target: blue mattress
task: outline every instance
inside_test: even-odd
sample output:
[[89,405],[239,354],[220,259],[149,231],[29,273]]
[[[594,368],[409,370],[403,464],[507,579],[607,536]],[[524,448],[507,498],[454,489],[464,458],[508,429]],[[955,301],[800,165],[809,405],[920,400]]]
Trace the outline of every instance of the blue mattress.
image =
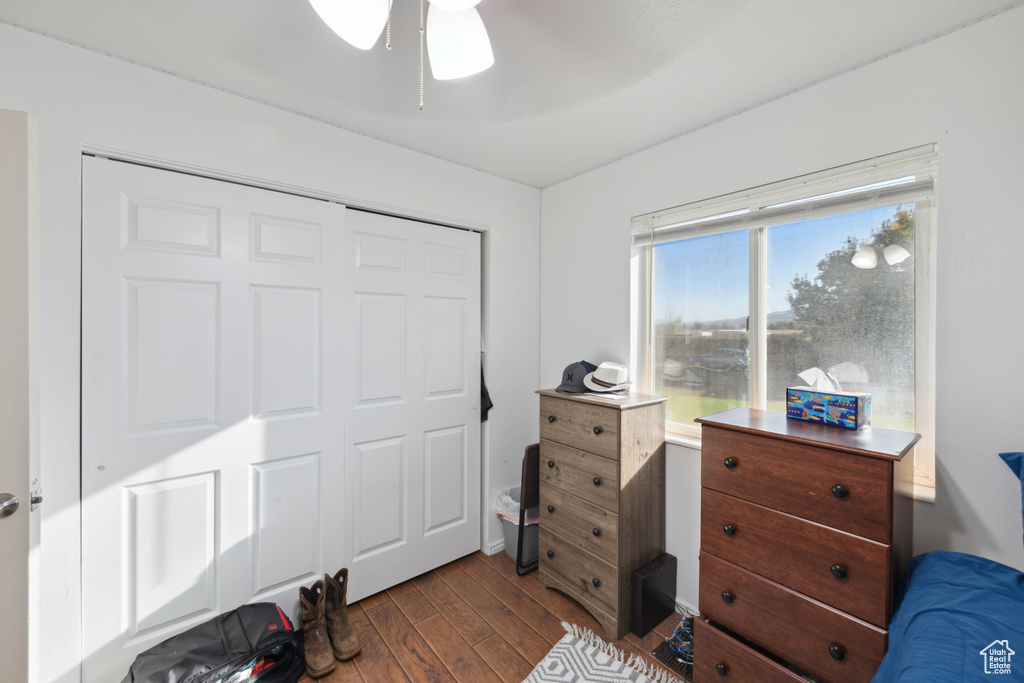
[[904,596],[890,626],[888,652],[871,683],[901,682],[1024,681],[1024,573],[993,561],[961,553],[937,551],[915,557],[908,568]]

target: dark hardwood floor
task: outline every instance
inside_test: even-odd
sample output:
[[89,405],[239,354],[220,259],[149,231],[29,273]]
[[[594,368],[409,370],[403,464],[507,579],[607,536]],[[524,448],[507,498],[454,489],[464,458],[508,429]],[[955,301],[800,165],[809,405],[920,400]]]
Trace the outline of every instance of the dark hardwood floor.
[[[462,683],[520,683],[563,635],[562,620],[588,628],[607,641],[603,629],[589,614],[556,591],[540,588],[536,572],[518,578],[513,562],[503,553],[488,556],[478,552],[351,605],[349,615],[362,643],[362,653],[349,662],[340,662],[332,674],[317,680],[323,683],[355,682],[417,682],[458,681]],[[662,667],[649,653],[671,633],[668,618],[643,639],[631,634],[613,643],[628,654],[638,654]]]

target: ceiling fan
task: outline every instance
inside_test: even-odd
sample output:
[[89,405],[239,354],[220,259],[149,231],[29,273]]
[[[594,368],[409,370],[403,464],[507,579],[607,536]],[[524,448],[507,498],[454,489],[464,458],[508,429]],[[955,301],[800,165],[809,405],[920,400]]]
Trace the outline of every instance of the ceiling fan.
[[[485,70],[493,65],[494,59],[488,35],[476,7],[480,0],[430,0],[424,28],[424,0],[420,0],[420,109],[423,105],[423,44],[425,35],[432,76],[438,80],[449,80],[469,76]],[[356,48],[369,51],[376,43],[387,25],[387,49],[390,49],[390,19],[392,0],[308,0],[320,17],[337,35]]]

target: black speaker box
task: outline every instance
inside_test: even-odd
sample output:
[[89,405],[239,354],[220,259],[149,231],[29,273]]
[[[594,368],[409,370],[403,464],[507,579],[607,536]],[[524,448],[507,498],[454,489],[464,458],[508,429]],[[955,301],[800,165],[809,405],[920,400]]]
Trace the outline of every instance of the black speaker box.
[[639,637],[643,637],[675,611],[676,578],[677,574],[677,560],[675,556],[666,553],[632,573],[632,608],[631,631]]

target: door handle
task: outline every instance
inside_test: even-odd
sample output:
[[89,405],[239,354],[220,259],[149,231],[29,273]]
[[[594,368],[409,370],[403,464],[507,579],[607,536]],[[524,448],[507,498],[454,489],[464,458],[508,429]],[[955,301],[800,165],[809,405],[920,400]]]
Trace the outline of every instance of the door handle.
[[0,496],[0,518],[8,517],[16,512],[20,504],[18,498],[12,494],[8,493],[2,493]]

